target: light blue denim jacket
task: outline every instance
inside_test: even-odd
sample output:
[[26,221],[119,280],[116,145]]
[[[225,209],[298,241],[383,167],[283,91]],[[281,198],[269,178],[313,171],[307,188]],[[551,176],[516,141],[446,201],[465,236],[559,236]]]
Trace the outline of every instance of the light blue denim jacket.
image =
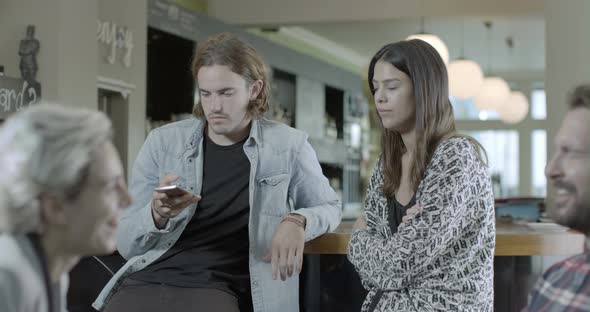
[[[305,241],[310,240],[337,227],[341,219],[341,204],[336,194],[323,175],[318,161],[305,133],[282,124],[264,119],[253,120],[249,138],[244,143],[244,151],[251,164],[249,190],[250,215],[249,224],[249,239],[250,249],[249,264],[254,312],[299,312],[299,276],[294,276],[285,281],[272,279],[271,265],[261,260],[268,253],[274,232],[284,216],[290,212],[295,212],[306,217]],[[128,261],[113,277],[99,295],[93,305],[99,311],[104,309],[108,301],[128,275],[144,268],[165,253],[178,239],[199,205],[191,205],[175,218],[169,220],[165,228],[160,230],[155,227],[151,213],[151,200],[153,191],[165,175],[172,174],[179,176],[181,185],[195,194],[201,193],[203,163],[202,142],[205,123],[197,118],[178,122],[153,130],[148,136],[134,164],[130,188],[134,201],[133,205],[125,211],[120,221],[118,236],[118,250]]]

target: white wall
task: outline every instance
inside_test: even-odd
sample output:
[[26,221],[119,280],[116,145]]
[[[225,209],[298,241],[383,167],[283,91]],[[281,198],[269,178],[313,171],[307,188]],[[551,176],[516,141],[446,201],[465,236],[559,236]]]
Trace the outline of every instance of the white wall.
[[118,58],[114,64],[109,64],[105,59],[105,52],[104,47],[99,47],[98,63],[98,75],[119,80],[135,85],[135,89],[128,99],[129,110],[128,114],[127,153],[122,159],[127,159],[127,166],[129,174],[136,156],[144,141],[145,137],[146,102],[146,88],[147,48],[147,1],[132,1],[133,5],[116,0],[100,0],[98,10],[98,18],[103,21],[110,21],[129,28],[133,34],[132,64],[130,68],[124,67],[121,61],[122,57],[122,51],[117,51]]
[[0,31],[0,64],[4,65],[7,76],[20,77],[18,49],[20,40],[25,37],[27,25],[31,24],[36,26],[36,38],[42,43],[38,58],[39,69],[37,79],[42,84],[42,95],[45,100],[58,102],[63,104],[90,108],[96,106],[96,90],[94,81],[96,76],[96,42],[94,38],[95,26],[89,22],[93,20],[97,5],[97,1],[53,0],[49,1],[37,0],[1,0],[0,5],[0,20],[2,24]]
[[[96,28],[92,21],[96,19],[98,1],[56,0],[58,9],[55,17],[57,37],[57,74],[55,78],[58,82],[57,89],[57,99],[63,104],[92,109],[97,109],[97,96],[96,79],[97,65],[95,61],[97,53],[97,43],[95,37]],[[53,2],[45,0],[39,0],[36,2]]]
[[[0,0],[0,65],[4,65],[7,76],[20,77],[18,49],[20,40],[25,37],[27,24],[36,25],[36,38],[42,43],[38,59],[39,71],[36,79],[42,84],[42,99],[62,104],[98,110],[97,95],[97,75],[125,81],[136,86],[128,101],[129,106],[127,136],[128,146],[123,159],[127,159],[127,168],[131,168],[132,163],[145,138],[145,102],[147,31],[147,1],[135,1],[131,3],[109,0]],[[96,39],[97,19],[113,22],[128,27],[134,34],[133,65],[125,69],[121,63],[108,64],[104,59]]]

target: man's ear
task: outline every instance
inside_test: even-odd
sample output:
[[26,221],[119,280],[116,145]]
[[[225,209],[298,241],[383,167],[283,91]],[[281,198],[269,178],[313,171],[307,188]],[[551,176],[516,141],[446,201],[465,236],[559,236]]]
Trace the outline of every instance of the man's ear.
[[66,224],[66,215],[64,207],[61,200],[55,196],[50,194],[42,194],[40,197],[40,208],[41,218],[45,226],[46,225],[62,225]]
[[257,80],[253,82],[250,87],[250,99],[251,101],[256,99],[261,92],[264,86],[264,82],[261,80]]

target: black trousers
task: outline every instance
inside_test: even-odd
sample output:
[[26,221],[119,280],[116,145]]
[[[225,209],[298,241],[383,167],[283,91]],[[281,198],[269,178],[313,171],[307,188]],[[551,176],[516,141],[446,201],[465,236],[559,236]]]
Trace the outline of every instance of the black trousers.
[[199,312],[203,311],[232,312],[252,311],[251,302],[240,302],[237,297],[224,291],[208,288],[188,288],[149,283],[141,281],[126,279],[121,286],[108,303],[104,312]]

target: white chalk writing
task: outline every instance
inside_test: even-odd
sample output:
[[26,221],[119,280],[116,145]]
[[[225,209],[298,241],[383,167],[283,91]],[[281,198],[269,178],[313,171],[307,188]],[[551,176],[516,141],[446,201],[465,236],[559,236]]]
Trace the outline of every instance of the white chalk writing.
[[13,89],[5,88],[0,86],[0,111],[5,113],[10,112],[14,112],[18,111],[27,106],[36,102],[37,98],[36,90],[34,88],[30,88],[27,81],[23,81],[22,87],[20,91]]
[[109,54],[106,58],[108,63],[114,64],[117,58],[117,49],[124,49],[123,63],[125,67],[130,67],[132,63],[133,37],[133,33],[125,27],[119,26],[115,23],[107,22],[103,22],[99,20],[97,23],[97,41],[108,46],[109,50]]

